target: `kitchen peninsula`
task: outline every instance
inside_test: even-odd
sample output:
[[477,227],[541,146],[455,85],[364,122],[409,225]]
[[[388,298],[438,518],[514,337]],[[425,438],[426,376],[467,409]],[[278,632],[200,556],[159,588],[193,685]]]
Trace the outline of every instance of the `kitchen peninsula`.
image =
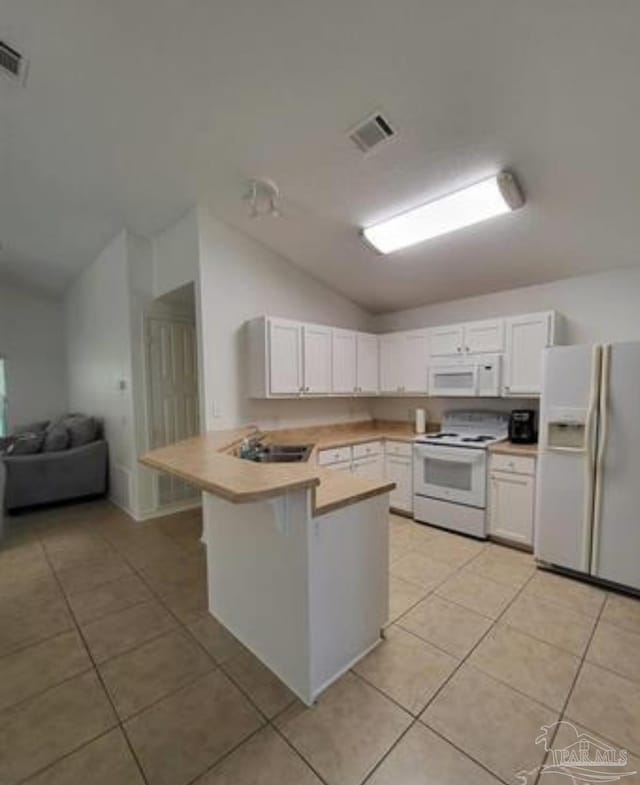
[[[256,463],[238,458],[238,448],[244,439],[254,437],[282,441],[281,435],[261,434],[253,427],[213,432],[148,452],[140,458],[142,464],[185,480],[203,491],[203,513],[210,612],[308,705],[337,678],[378,644],[388,613],[388,522],[389,494],[395,483],[328,470],[317,465],[315,454],[318,448],[340,443],[345,439],[370,438],[372,431],[382,438],[385,432],[371,424],[360,424],[348,430],[340,426],[332,432],[315,433],[313,454],[306,464]],[[407,428],[396,438],[410,438]]]

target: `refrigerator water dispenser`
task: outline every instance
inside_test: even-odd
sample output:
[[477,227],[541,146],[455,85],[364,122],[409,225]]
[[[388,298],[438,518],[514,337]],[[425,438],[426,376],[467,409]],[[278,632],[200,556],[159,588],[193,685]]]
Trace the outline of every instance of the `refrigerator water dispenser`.
[[549,410],[547,421],[547,449],[585,450],[587,412],[585,409],[563,408]]

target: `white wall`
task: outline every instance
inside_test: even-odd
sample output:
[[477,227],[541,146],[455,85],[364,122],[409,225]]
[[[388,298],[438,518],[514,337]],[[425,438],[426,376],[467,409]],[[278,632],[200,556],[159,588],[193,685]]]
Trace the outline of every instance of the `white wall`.
[[199,259],[198,211],[196,208],[190,210],[179,220],[158,234],[153,239],[153,291],[154,297],[159,297],[186,284],[196,281],[198,275]]
[[61,302],[18,286],[0,283],[0,355],[7,359],[9,427],[44,419],[50,419],[65,413],[68,409],[64,331],[64,310]]
[[[136,492],[136,460],[132,384],[131,317],[127,232],[121,232],[69,288],[65,298],[67,351],[70,409],[103,418],[110,451],[110,485],[112,500],[131,512]],[[119,389],[121,381],[125,389]]]
[[[243,325],[246,320],[264,314],[359,329],[368,329],[371,317],[368,313],[265,247],[213,218],[205,208],[198,210],[200,233],[200,277],[198,294],[202,336],[202,365],[204,422],[209,429],[252,423],[267,427],[368,419],[371,413],[367,402],[350,400],[317,400],[257,401],[247,397],[247,355]],[[213,417],[214,400],[219,407],[220,417]]]
[[[563,316],[565,328],[563,342],[568,344],[640,340],[640,267],[598,274],[567,279],[546,284],[520,288],[471,298],[467,298],[376,316],[374,322],[376,332],[385,332],[537,311],[555,310]],[[481,401],[474,399],[406,400],[391,399],[375,401],[373,409],[376,418],[407,419],[409,408],[424,404],[434,420],[439,420],[445,409],[471,405],[508,410],[517,407],[537,407],[537,402],[520,399]]]

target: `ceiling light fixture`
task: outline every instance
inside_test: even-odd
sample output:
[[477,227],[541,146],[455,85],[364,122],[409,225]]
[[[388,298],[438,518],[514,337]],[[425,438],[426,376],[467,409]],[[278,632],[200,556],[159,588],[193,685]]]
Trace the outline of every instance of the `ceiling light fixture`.
[[276,184],[272,180],[252,178],[246,182],[243,198],[249,205],[249,218],[257,218],[263,216],[280,217],[279,201],[280,193]]
[[367,242],[382,254],[388,254],[437,236],[463,228],[519,208],[524,204],[524,198],[515,178],[510,172],[501,172],[473,185],[407,211],[394,217],[361,230],[361,234]]

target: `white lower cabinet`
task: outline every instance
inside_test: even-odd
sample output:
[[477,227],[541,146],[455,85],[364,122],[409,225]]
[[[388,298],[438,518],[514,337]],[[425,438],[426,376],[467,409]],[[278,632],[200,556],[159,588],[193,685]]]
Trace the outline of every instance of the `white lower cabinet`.
[[372,456],[373,457],[353,459],[351,471],[354,475],[374,479],[383,479],[384,475],[384,464],[382,455]]
[[533,530],[535,495],[535,458],[497,454],[490,457],[489,490],[489,535],[530,547],[533,543]]
[[388,455],[385,460],[385,471],[386,479],[396,483],[396,488],[390,493],[390,504],[391,508],[404,512],[413,513],[412,470],[412,458],[407,458]]

